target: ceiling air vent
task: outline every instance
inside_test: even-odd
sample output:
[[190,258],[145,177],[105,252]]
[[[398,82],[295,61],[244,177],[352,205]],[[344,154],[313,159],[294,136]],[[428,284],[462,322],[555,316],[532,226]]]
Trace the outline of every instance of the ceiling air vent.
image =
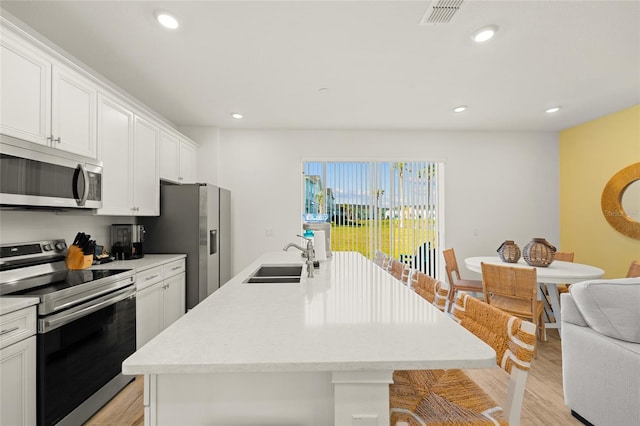
[[420,25],[429,25],[445,23],[449,23],[457,12],[458,12],[464,0],[432,0],[427,9],[420,22]]

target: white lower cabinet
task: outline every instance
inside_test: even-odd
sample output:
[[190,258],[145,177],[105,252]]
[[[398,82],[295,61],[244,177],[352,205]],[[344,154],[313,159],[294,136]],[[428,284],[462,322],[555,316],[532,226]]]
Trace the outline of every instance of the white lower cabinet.
[[[2,335],[0,350],[0,425],[34,425],[36,421],[36,361],[35,306],[1,316],[0,322],[0,331]],[[17,339],[21,339],[14,343],[7,344]],[[22,338],[25,334],[30,337]]]
[[136,345],[138,349],[144,345],[163,330],[182,316],[185,311],[185,292],[186,288],[185,261],[182,259],[143,271],[135,275],[138,289],[136,300]]

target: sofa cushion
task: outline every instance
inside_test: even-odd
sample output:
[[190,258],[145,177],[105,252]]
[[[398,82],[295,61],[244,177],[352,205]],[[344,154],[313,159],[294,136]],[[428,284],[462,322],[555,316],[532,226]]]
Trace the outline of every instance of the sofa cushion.
[[584,281],[571,285],[570,291],[575,301],[576,305],[589,327],[602,334],[613,338],[636,343],[640,343],[640,278],[626,278],[622,279]]

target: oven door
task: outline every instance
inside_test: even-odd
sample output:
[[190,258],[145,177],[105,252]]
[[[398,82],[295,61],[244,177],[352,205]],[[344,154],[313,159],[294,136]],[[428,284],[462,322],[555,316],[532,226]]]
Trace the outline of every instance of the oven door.
[[39,333],[37,337],[37,387],[38,425],[51,425],[59,422],[120,373],[122,362],[135,351],[136,335],[135,286],[125,288],[62,312],[39,319]]

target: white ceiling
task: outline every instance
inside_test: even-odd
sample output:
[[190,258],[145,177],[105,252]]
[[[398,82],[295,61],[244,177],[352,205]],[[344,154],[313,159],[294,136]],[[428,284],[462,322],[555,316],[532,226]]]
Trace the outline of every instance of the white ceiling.
[[[418,25],[431,1],[44,1],[2,1],[3,8],[177,125],[261,128],[507,130],[558,131],[640,103],[640,1],[501,1],[467,0],[451,22],[434,26]],[[153,19],[153,12],[158,9],[170,10],[183,22],[178,31],[162,30]],[[495,39],[481,46],[469,39],[474,30],[490,23],[500,27]],[[545,108],[561,104],[562,110],[553,116],[544,113]],[[468,112],[453,114],[452,107],[462,104],[469,105]],[[231,119],[230,112],[244,113],[243,120]]]

